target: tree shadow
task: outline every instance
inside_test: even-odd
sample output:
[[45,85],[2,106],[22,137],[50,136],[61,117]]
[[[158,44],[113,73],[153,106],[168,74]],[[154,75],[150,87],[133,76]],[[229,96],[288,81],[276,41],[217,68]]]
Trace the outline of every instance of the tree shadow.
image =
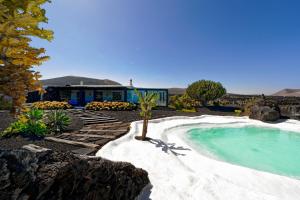
[[167,153],[170,152],[174,155],[177,156],[185,156],[186,154],[175,152],[178,151],[183,151],[181,150],[187,151],[185,150],[191,151],[191,149],[182,147],[183,146],[177,146],[177,148],[175,143],[166,143],[163,141],[159,139],[154,139],[150,138],[149,142],[153,144],[158,148],[161,148],[163,152]]
[[150,196],[152,192],[153,185],[150,183],[146,186],[145,186],[139,195],[136,199],[137,200],[152,200],[150,197]]

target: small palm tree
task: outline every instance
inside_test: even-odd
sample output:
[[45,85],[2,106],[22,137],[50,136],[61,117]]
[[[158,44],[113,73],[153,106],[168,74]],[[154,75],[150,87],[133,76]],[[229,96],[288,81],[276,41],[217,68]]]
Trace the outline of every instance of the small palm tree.
[[138,139],[145,140],[148,128],[148,122],[150,118],[151,120],[152,114],[152,108],[156,106],[157,104],[158,94],[154,93],[148,93],[144,95],[140,92],[137,90],[135,90],[136,95],[137,94],[141,110],[140,115],[143,119],[143,127],[142,136],[140,137],[136,137],[136,139]]

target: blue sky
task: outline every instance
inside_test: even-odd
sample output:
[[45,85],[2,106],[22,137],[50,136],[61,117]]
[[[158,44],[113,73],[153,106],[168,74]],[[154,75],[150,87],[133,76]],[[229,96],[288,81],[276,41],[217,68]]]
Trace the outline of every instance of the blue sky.
[[295,0],[55,0],[46,6],[49,23],[45,26],[55,31],[55,39],[50,43],[38,40],[34,40],[33,44],[38,47],[45,47],[51,60],[39,67],[44,79],[66,75],[72,75],[111,79],[126,85],[131,77],[136,86],[151,87],[186,87],[189,83],[201,79],[209,79],[222,82],[229,92],[242,93],[261,93],[270,94],[284,88],[300,88],[300,0]]

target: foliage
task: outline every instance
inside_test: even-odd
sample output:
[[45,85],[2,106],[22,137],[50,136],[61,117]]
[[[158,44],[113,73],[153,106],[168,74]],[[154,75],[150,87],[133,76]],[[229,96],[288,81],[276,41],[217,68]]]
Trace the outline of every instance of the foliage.
[[206,106],[208,101],[211,101],[221,97],[226,94],[226,90],[222,85],[221,83],[208,80],[199,80],[201,81],[197,81],[188,86],[187,90],[186,91],[187,95],[191,97],[193,99],[201,102],[203,104],[202,105]]
[[39,101],[41,102],[36,102],[32,104],[32,107],[36,109],[47,110],[54,110],[65,109],[69,109],[73,107],[67,102],[51,101]]
[[47,127],[51,130],[51,132],[57,133],[61,133],[71,122],[71,120],[69,116],[62,110],[51,110],[51,111],[47,113],[46,119],[47,123]]
[[15,122],[10,125],[0,136],[3,137],[11,136],[20,134],[22,135],[29,136],[44,137],[47,132],[47,127],[43,120],[44,113],[42,110],[32,109],[19,116],[18,121]]
[[39,82],[40,74],[32,69],[33,66],[38,66],[48,59],[48,57],[44,55],[46,49],[42,48],[36,48],[31,46],[32,37],[36,37],[41,39],[52,40],[53,36],[53,32],[49,30],[44,29],[39,25],[42,23],[47,23],[47,19],[45,15],[45,10],[41,7],[47,2],[51,2],[48,0],[0,0],[0,81],[0,93],[12,97],[12,112],[20,111],[26,100],[26,92],[36,90],[42,91],[40,80]]
[[181,96],[177,95],[171,96],[170,99],[170,107],[175,108],[177,110],[184,110],[182,109],[191,110],[195,110],[196,107],[199,106],[199,102],[190,98],[185,92],[185,94]]
[[134,110],[138,107],[134,104],[127,102],[90,102],[92,103],[88,103],[85,107],[85,109],[90,110],[95,110],[97,111],[102,110],[119,111],[123,111],[128,110],[126,111]]
[[242,112],[241,110],[237,109],[238,110],[234,110],[234,111],[236,115],[237,116],[241,116]]
[[4,130],[4,131],[0,133],[0,137],[8,137],[20,134],[20,133],[24,133],[26,131],[27,125],[27,124],[19,120],[11,124],[10,125],[10,126]]
[[183,109],[180,111],[184,112],[191,113],[197,112],[196,108],[192,108],[190,109]]
[[144,95],[140,92],[137,90],[135,90],[135,92],[138,97],[139,105],[141,109],[140,116],[143,117],[143,130],[141,139],[145,141],[148,127],[148,120],[151,119],[152,115],[152,109],[157,106],[157,101],[159,97],[158,94],[154,93],[147,93]]
[[245,101],[247,102],[244,104],[243,111],[244,115],[245,115],[249,116],[251,113],[251,108],[256,105],[260,102],[260,99],[256,98],[252,98]]
[[11,101],[5,99],[4,96],[0,96],[0,110],[11,110],[12,106],[12,105]]

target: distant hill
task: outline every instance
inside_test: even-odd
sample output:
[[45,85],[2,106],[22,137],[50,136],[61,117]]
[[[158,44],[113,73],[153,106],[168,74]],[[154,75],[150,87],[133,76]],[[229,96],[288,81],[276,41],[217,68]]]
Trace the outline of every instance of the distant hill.
[[292,96],[296,97],[300,97],[300,89],[286,89],[282,90],[272,95],[273,96],[289,96],[293,97]]
[[49,79],[41,80],[44,86],[57,86],[76,85],[80,85],[81,81],[83,82],[83,85],[121,85],[120,83],[107,79],[97,79],[84,77],[72,76],[63,76],[65,77],[61,77]]
[[170,88],[168,89],[169,95],[180,95],[184,94],[184,93],[186,89],[187,88]]

